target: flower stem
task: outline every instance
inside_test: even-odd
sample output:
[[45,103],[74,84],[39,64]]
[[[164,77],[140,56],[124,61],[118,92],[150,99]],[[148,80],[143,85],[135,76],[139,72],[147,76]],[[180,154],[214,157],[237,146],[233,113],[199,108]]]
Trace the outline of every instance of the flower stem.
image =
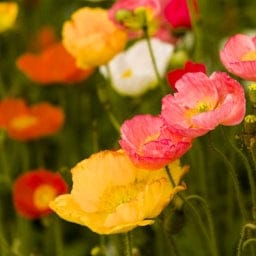
[[239,183],[235,170],[233,166],[229,160],[224,153],[217,148],[213,143],[212,139],[211,138],[211,133],[208,138],[209,139],[209,143],[211,147],[215,152],[219,154],[219,155],[223,160],[226,165],[233,182],[234,187],[238,203],[238,204],[242,217],[244,223],[247,219],[247,215],[245,207],[243,203],[242,195],[240,190]]
[[[211,238],[210,240],[209,235],[207,231],[200,215],[195,207],[189,202],[187,198],[184,197],[180,194],[176,194],[183,202],[186,205],[190,208],[192,214],[196,221],[197,221],[198,225],[203,233],[204,236],[207,240],[212,253],[211,254],[211,255],[216,256],[218,255],[216,250],[216,246],[215,248],[213,248]],[[168,166],[165,166],[165,169],[171,183],[173,187],[176,186],[175,182],[172,177],[170,170]]]
[[126,232],[128,233],[121,234],[123,243],[123,251],[122,255],[125,256],[132,256],[132,247],[131,234],[130,232]]
[[147,44],[149,52],[153,67],[158,83],[159,84],[163,95],[167,94],[166,93],[166,88],[164,84],[162,79],[158,70],[157,64],[153,49],[150,39],[149,32],[148,34],[148,29],[147,27],[144,29],[145,37]]
[[[252,203],[252,215],[254,221],[256,218],[255,214],[256,206],[256,191],[255,182],[253,174],[253,171],[248,161],[248,160],[241,150],[235,145],[225,133],[224,129],[222,127],[222,132],[225,138],[227,138],[227,140],[236,153],[238,154],[242,161],[244,165],[247,172],[248,179],[250,187]],[[254,166],[256,166],[256,161],[253,156],[253,153],[252,156],[254,162]]]
[[[240,238],[238,245],[237,252],[237,256],[242,256],[242,252],[245,247],[248,243],[248,242],[244,245],[244,238],[246,234],[246,232],[248,229],[251,230],[256,230],[256,226],[255,225],[251,223],[248,223],[243,226]],[[253,240],[255,240],[254,238]],[[245,240],[247,241],[249,240]]]

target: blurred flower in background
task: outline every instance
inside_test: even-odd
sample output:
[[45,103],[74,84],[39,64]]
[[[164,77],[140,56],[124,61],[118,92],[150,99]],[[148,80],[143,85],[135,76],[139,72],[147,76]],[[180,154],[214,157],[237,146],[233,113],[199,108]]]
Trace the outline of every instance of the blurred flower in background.
[[108,17],[107,11],[101,8],[93,8],[85,7],[77,10],[73,13],[70,20],[64,23],[62,32],[63,38],[63,43],[65,47],[76,60],[77,66],[85,69],[105,64],[113,58],[114,56],[125,48],[127,40],[127,34],[116,26]]
[[21,140],[27,140],[34,139],[50,135],[56,133],[62,127],[64,120],[64,114],[61,108],[54,106],[49,103],[45,102],[39,103],[29,107],[24,99],[6,98],[0,102],[0,128],[6,130],[9,136],[14,139]]
[[14,206],[18,214],[26,218],[31,219],[39,218],[47,215],[52,212],[48,205],[55,197],[61,194],[67,193],[68,188],[66,183],[64,179],[58,174],[46,169],[35,169],[22,174],[16,179],[13,185],[13,200]]
[[73,187],[70,194],[60,196],[50,203],[50,207],[61,217],[72,222],[89,227],[93,231],[100,234],[110,234],[126,232],[133,229],[138,226],[142,226],[149,225],[154,223],[154,218],[157,217],[177,192],[185,189],[185,185],[179,183],[183,176],[188,170],[187,166],[181,167],[178,160],[170,165],[170,169],[174,180],[177,186],[173,187],[168,179],[167,173],[164,168],[152,171],[135,167],[124,152],[121,150],[115,151],[106,150],[97,153],[79,163],[72,169]]
[[[173,29],[190,29],[191,27],[191,12],[190,14],[188,3],[190,1],[184,0],[170,0],[168,4],[166,6],[164,12],[165,17]],[[191,8],[193,9],[192,11],[196,14],[198,14],[198,5],[197,0],[193,0],[191,1],[192,5]]]
[[[110,79],[112,87],[119,93],[123,95],[131,96],[135,97],[143,94],[149,90],[157,86],[159,82],[154,70],[153,64],[151,58],[146,40],[140,40],[135,43],[127,50],[117,55],[105,66],[100,67],[100,71],[104,76],[105,78]],[[164,77],[167,68],[174,48],[172,44],[164,42],[156,38],[152,38],[151,41],[152,46],[154,55],[156,60],[156,65],[159,73],[162,78]]]
[[231,36],[224,46],[224,47],[220,52],[220,57],[223,64],[227,69],[230,72],[244,79],[252,81],[256,81],[256,36],[252,37],[244,34],[235,34],[237,35]]
[[16,21],[18,14],[19,8],[17,3],[15,2],[9,1],[11,2],[7,2],[3,1],[5,2],[0,2],[0,33],[4,32],[13,27]]

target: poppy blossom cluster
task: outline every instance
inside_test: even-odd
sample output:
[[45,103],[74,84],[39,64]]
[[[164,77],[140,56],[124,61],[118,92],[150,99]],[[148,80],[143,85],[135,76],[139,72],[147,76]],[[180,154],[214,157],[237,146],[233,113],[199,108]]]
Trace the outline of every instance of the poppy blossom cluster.
[[147,166],[147,168],[159,168],[180,157],[188,151],[194,139],[205,134],[214,129],[219,125],[234,125],[238,124],[243,120],[245,113],[245,97],[243,87],[236,81],[223,72],[215,72],[209,77],[203,72],[190,72],[183,75],[175,84],[176,93],[163,96],[162,102],[161,113],[156,117],[148,115],[138,115],[124,122],[121,127],[121,136],[120,145],[127,153],[135,164],[139,166]]
[[12,98],[4,98],[0,103],[0,128],[6,130],[8,135],[13,139],[22,140],[29,140],[38,138],[50,135],[55,133],[60,130],[63,124],[64,120],[64,113],[60,107],[54,106],[49,103],[45,102],[39,103],[29,107],[24,99]]
[[51,171],[46,169],[35,169],[37,170],[32,170],[20,175],[15,181],[13,187],[13,200],[14,206],[17,212],[22,216],[29,219],[34,219],[42,217],[47,215],[52,212],[48,204],[57,196],[61,194],[67,193],[68,188],[67,184],[60,174]]

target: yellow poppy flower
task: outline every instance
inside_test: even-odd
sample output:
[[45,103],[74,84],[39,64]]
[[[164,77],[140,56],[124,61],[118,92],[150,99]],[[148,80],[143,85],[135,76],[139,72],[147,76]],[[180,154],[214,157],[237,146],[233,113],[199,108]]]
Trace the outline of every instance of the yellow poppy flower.
[[11,28],[14,24],[16,20],[18,13],[18,7],[17,3],[13,2],[1,2],[0,5],[0,33],[5,31]]
[[75,57],[77,64],[80,68],[84,68],[93,67],[105,64],[117,54],[124,49],[127,41],[127,34],[116,26],[108,17],[107,11],[101,8],[95,8],[83,7],[74,12],[70,20],[64,23],[62,33],[63,39],[63,43],[67,50]]
[[91,157],[80,162],[72,170],[73,187],[70,194],[58,196],[55,200],[50,203],[50,208],[56,212],[62,218],[71,222],[86,226],[96,233],[103,234],[110,234],[127,232],[138,226],[142,226],[149,225],[154,223],[154,218],[157,217],[177,192],[185,189],[185,185],[180,183],[182,177],[188,170],[187,166],[181,167],[178,160],[169,165],[172,176],[177,186],[173,187],[170,182],[164,168],[159,169],[154,171],[135,167],[123,150],[114,151],[106,150],[92,155]]

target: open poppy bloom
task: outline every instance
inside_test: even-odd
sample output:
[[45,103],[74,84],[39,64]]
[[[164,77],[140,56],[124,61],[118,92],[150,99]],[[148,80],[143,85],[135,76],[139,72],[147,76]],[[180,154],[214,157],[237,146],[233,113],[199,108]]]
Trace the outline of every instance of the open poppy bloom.
[[241,34],[237,34],[228,39],[224,47],[220,52],[220,57],[223,64],[227,69],[230,72],[244,79],[252,81],[256,81],[256,37],[250,37],[246,35]]
[[206,73],[206,68],[204,64],[198,63],[193,63],[192,61],[188,61],[185,63],[185,67],[181,69],[176,69],[168,72],[167,74],[167,78],[170,86],[175,90],[176,90],[175,85],[176,81],[177,81],[185,74],[191,72],[201,72]]
[[176,193],[185,189],[185,185],[180,183],[183,176],[188,170],[187,166],[181,167],[178,160],[172,163],[169,167],[176,186],[174,188],[169,180],[166,172],[164,168],[152,171],[135,167],[123,150],[114,151],[106,150],[97,153],[77,164],[72,170],[73,187],[70,194],[62,195],[56,198],[50,203],[50,207],[62,218],[71,222],[86,226],[96,233],[103,234],[110,234],[127,232],[138,226],[143,226],[153,224],[154,220],[171,200]]
[[175,85],[177,92],[172,95],[170,94],[165,96],[162,100],[162,108],[161,115],[170,129],[181,135],[189,137],[197,137],[205,134],[219,125],[237,125],[243,120],[245,113],[245,97],[243,87],[236,81],[223,72],[215,72],[209,77],[205,74],[201,72],[196,73],[188,73],[182,76],[182,78],[177,81]]
[[61,194],[67,193],[68,188],[66,183],[62,177],[57,173],[53,173],[52,171],[44,169],[37,169],[25,173],[19,176],[15,181],[13,187],[13,198],[14,206],[17,212],[24,217],[30,219],[40,218],[41,217],[47,215],[52,212],[49,206],[49,202],[53,200],[57,196]]
[[[187,3],[187,0],[169,0],[169,2],[166,6],[164,12],[165,17],[173,29],[184,28],[190,29],[191,27],[191,17]],[[198,13],[198,7],[197,0],[193,0],[192,4],[194,9],[194,13]]]
[[18,13],[18,4],[15,2],[0,2],[0,33],[1,33],[13,27],[15,23]]
[[62,33],[64,46],[68,51],[76,60],[77,66],[84,69],[95,67],[106,64],[109,61],[118,53],[123,50],[126,45],[127,39],[127,34],[116,26],[108,17],[107,11],[101,8],[93,8],[85,7],[79,9],[72,14],[71,19],[64,23]]
[[[127,50],[117,55],[109,62],[108,67],[103,66],[99,69],[103,75],[108,78],[111,74],[111,84],[114,89],[119,93],[123,95],[132,96],[136,97],[141,95],[150,89],[155,88],[158,84],[158,80],[155,73],[146,40],[140,40],[135,43]],[[151,38],[151,42],[153,50],[156,60],[156,64],[159,73],[162,78],[165,73],[174,48],[172,44],[164,42],[155,38]]]
[[69,84],[73,82],[77,82],[85,79],[92,74],[93,70],[92,68],[84,70],[77,67],[74,59],[67,51],[64,47],[60,41],[59,43],[55,43],[49,46],[40,53],[26,53],[21,56],[17,59],[17,64],[18,68],[22,71],[33,81],[37,82],[41,84],[48,85],[52,83],[58,83]]
[[121,139],[119,142],[121,146],[126,152],[129,156],[134,164],[139,167],[143,168],[154,169],[161,168],[170,163],[170,162],[179,158],[189,150],[192,144],[191,139],[180,136],[170,132],[164,123],[164,121],[159,117],[148,115],[137,115],[131,119],[124,122],[121,127]]
[[58,131],[62,127],[64,120],[64,115],[63,111],[59,108],[52,105],[48,103],[40,103],[35,105],[31,107],[27,106],[26,102],[22,99],[7,98],[0,102],[0,128],[5,129],[10,137],[14,139],[21,140],[28,140],[38,138],[52,134]]

